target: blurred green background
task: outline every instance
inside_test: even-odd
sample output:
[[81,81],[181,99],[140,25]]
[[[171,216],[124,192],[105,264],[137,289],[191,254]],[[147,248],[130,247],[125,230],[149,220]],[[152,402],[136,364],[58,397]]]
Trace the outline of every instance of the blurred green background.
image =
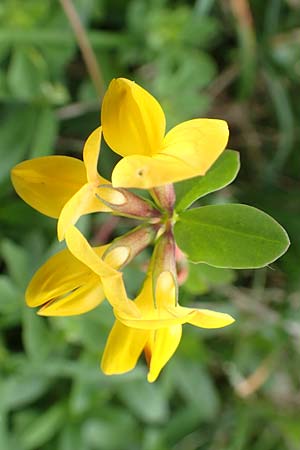
[[[62,5],[69,2],[52,0],[2,0],[0,6],[0,274],[0,450],[300,450],[300,180],[299,176],[300,64],[300,0],[177,0],[73,0],[93,49],[98,65],[98,79],[93,83]],[[54,221],[34,211],[16,196],[10,183],[9,170],[17,163],[25,159],[56,153],[81,157],[82,143],[99,122],[101,95],[111,78],[119,76],[134,79],[154,94],[164,106],[169,128],[180,121],[203,116],[222,118],[229,122],[231,135],[229,147],[240,151],[242,167],[236,183],[206,199],[211,203],[235,201],[259,207],[276,218],[288,231],[292,244],[287,254],[270,267],[254,271],[216,271],[193,265],[188,280],[181,288],[181,303],[201,305],[229,312],[237,318],[236,324],[226,329],[214,331],[196,329],[186,325],[180,348],[154,385],[147,384],[143,361],[131,374],[106,378],[97,367],[113,318],[107,304],[81,317],[42,319],[24,305],[24,290],[34,271],[58,248]],[[113,220],[103,214],[83,221],[81,225],[96,243],[105,242],[132,226],[131,222]],[[142,278],[140,269],[146,256],[142,256],[125,272],[129,290],[134,295]],[[101,154],[101,172],[108,176],[114,160],[107,148]]]

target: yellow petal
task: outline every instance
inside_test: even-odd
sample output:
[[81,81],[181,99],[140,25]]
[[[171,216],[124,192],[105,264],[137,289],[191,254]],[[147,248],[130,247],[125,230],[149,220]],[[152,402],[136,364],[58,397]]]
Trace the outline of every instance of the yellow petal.
[[131,318],[140,318],[141,314],[138,308],[134,302],[127,297],[126,289],[124,284],[123,277],[121,272],[116,272],[115,276],[102,277],[102,283],[104,292],[107,299],[110,303],[113,306],[114,310],[129,316]]
[[82,215],[97,212],[110,211],[110,209],[105,205],[97,198],[95,194],[95,190],[93,186],[89,184],[85,184],[70,198],[63,208],[59,217],[57,227],[58,237],[59,241],[63,240],[65,236],[66,230],[72,225],[76,224],[76,223]]
[[173,355],[175,352],[180,342],[182,333],[182,325],[175,325],[170,327],[160,329],[154,332],[154,338],[151,342],[150,355],[150,365],[147,379],[149,382],[153,382],[156,380],[162,369]]
[[130,313],[130,315],[121,310],[115,311],[116,318],[121,321],[124,325],[140,329],[146,329],[151,330],[158,329],[178,324],[190,323],[190,324],[204,328],[220,328],[231,324],[234,320],[230,315],[207,310],[199,310],[180,306],[164,308],[145,309],[139,306],[141,317],[133,317]]
[[142,288],[135,301],[141,315],[134,317],[131,313],[127,313],[119,309],[114,311],[116,318],[126,326],[141,329],[155,330],[176,325],[187,323],[204,328],[219,328],[231,324],[234,320],[230,315],[203,309],[187,308],[176,304],[176,288],[172,274],[168,271],[162,272],[156,280],[155,298],[153,297],[152,276],[151,270],[149,270]]
[[225,148],[227,143],[229,134],[227,125],[225,121],[213,119],[195,119],[190,121],[184,122],[171,130],[166,136],[162,147],[159,153],[151,157],[139,155],[133,155],[122,159],[115,167],[112,174],[112,183],[114,187],[131,187],[147,189],[205,174]]
[[170,155],[159,154],[151,157],[135,155],[126,157],[119,161],[114,168],[112,174],[112,185],[115,187],[149,189],[193,177],[199,174],[194,166],[189,165],[189,163],[178,159]]
[[174,325],[182,324],[186,323],[191,318],[188,316],[193,314],[189,309],[188,313],[177,307],[175,311],[171,311],[164,309],[153,309],[153,311],[144,311],[140,308],[141,317],[135,317],[131,314],[127,314],[120,310],[114,310],[115,317],[126,326],[141,329],[153,330],[168,327]]
[[20,197],[31,206],[40,212],[51,217],[57,218],[65,204],[87,181],[85,168],[83,162],[75,158],[63,156],[48,156],[25,161],[19,164],[12,169],[11,175],[13,186]]
[[169,307],[175,307],[176,303],[176,288],[174,279],[172,273],[168,271],[165,271],[160,273],[156,281],[156,285],[155,290],[156,288],[155,296],[156,304],[157,308]]
[[89,268],[79,261],[66,249],[56,254],[43,264],[34,275],[29,284],[26,291],[26,301],[29,306],[33,307],[38,306],[58,296],[63,295],[71,290],[78,287],[86,278],[91,272]]
[[86,278],[84,284],[64,297],[56,299],[44,305],[38,312],[39,315],[46,316],[69,316],[83,314],[93,309],[104,301],[104,293],[101,284],[100,279],[94,276],[89,283]]
[[188,321],[192,325],[203,328],[221,328],[229,325],[235,321],[233,317],[228,314],[214,311],[205,309],[201,309],[197,310],[194,310],[194,314],[192,316]]
[[101,143],[101,137],[102,129],[103,128],[99,127],[90,134],[85,143],[83,151],[83,158],[86,169],[88,182],[94,184],[109,184],[109,182],[100,176],[97,169]]
[[161,154],[173,156],[183,163],[188,165],[195,170],[193,176],[200,175],[204,175],[224,150],[227,144],[229,135],[228,125],[225,121],[216,119],[194,119],[182,123],[170,130],[165,137]]
[[80,261],[88,267],[91,271],[95,273],[101,277],[107,277],[115,275],[118,273],[116,270],[111,267],[100,258],[79,230],[75,226],[70,226],[66,233],[66,241],[68,248],[73,255]]
[[[36,271],[27,288],[25,296],[28,306],[32,307],[39,306],[56,298],[61,297],[87,283],[92,279],[97,279],[97,276],[84,264],[74,257],[68,249],[64,249],[51,257]],[[108,247],[108,245],[95,248],[95,252],[101,257]]]
[[108,255],[107,253],[104,259],[107,264],[114,268],[118,268],[122,266],[129,259],[130,255],[130,248],[125,246],[118,246],[120,247],[116,247],[109,251]]
[[103,259],[98,257],[97,253],[93,249],[85,238],[80,232],[80,231],[73,226],[68,228],[65,236],[67,245],[72,254],[91,269],[95,273],[101,277],[102,285],[107,299],[117,311],[119,310],[130,317],[141,317],[138,309],[134,302],[128,299],[121,273],[109,266]]
[[139,330],[127,327],[117,321],[116,321],[109,335],[102,358],[101,365],[102,371],[107,375],[126,373],[134,368],[148,338],[149,332],[144,330]]
[[102,124],[104,137],[109,146],[117,153],[123,156],[136,154],[143,155],[151,155],[159,151],[161,147],[163,138],[165,131],[165,117],[162,108],[154,97],[137,84],[129,80],[122,78],[112,80],[104,97],[102,107]]

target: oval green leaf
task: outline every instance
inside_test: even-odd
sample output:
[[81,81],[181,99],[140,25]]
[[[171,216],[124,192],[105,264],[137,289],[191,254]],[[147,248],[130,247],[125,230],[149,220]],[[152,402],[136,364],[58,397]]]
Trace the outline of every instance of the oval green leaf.
[[205,175],[186,180],[175,184],[176,196],[176,211],[179,212],[185,210],[194,202],[198,199],[212,192],[219,190],[232,182],[235,178],[239,170],[240,166],[239,153],[232,150],[226,150],[217,160]]
[[280,257],[287,249],[289,245],[289,238],[282,226],[267,214],[255,208],[246,205],[236,204],[225,204],[200,207],[181,213],[175,226],[175,237],[178,245],[191,261],[198,263],[205,263],[215,267],[234,268],[256,268],[263,267]]

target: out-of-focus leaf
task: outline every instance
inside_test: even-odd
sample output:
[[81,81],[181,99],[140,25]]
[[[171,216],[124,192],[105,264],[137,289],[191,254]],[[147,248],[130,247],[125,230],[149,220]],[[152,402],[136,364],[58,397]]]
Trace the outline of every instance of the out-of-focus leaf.
[[278,138],[277,148],[274,156],[268,164],[262,176],[265,179],[269,182],[275,179],[278,173],[287,160],[292,150],[295,137],[294,120],[291,101],[290,100],[285,86],[277,75],[269,67],[265,74],[266,83],[275,112],[277,117],[278,125],[280,132]]
[[28,375],[14,375],[4,380],[0,380],[0,384],[1,402],[4,408],[8,409],[12,409],[22,407],[33,402],[43,395],[47,389],[49,385],[48,378],[38,376],[34,376],[32,373]]
[[8,84],[12,93],[12,95],[19,99],[26,100],[42,95],[42,83],[47,75],[47,69],[46,64],[41,54],[36,49],[32,48],[33,49],[28,48],[27,50],[19,49],[15,50],[10,66],[8,74]]
[[80,424],[76,426],[67,424],[62,427],[59,442],[58,450],[73,450],[77,447],[78,448],[84,448],[83,445],[81,433],[81,428]]
[[42,446],[50,440],[58,431],[58,430],[64,426],[66,418],[66,408],[63,403],[59,403],[47,409],[43,414],[38,416],[27,428],[23,433],[20,439],[23,445],[26,450],[30,450],[38,448]]
[[235,278],[235,272],[230,269],[218,268],[214,267],[204,264],[189,264],[189,270],[188,277],[184,284],[184,289],[193,294],[201,294],[207,292],[211,288],[215,286],[219,286],[229,284],[233,282]]
[[214,420],[218,413],[220,405],[218,393],[214,385],[208,372],[196,361],[187,360],[185,361],[176,361],[174,378],[176,381],[177,389],[179,389],[183,397],[198,410],[198,415],[204,420],[210,421]]
[[159,384],[150,384],[143,380],[130,383],[126,387],[126,389],[121,389],[119,393],[120,396],[129,409],[139,417],[146,422],[153,423],[163,423],[169,418],[169,408],[163,392]]
[[12,325],[19,321],[21,313],[22,307],[23,296],[19,289],[15,285],[11,279],[6,275],[0,275],[0,322],[3,326]]
[[[8,417],[6,412],[1,406],[0,408],[0,448],[6,449],[10,448],[10,444],[11,444],[9,437]],[[1,382],[0,380],[0,384],[1,386]]]
[[0,252],[7,266],[8,273],[17,285],[22,289],[26,286],[28,279],[29,272],[30,268],[29,261],[30,260],[29,256],[23,248],[12,241],[7,239],[6,239],[1,242],[0,247]]
[[21,107],[9,108],[2,109],[2,117],[0,117],[2,124],[0,130],[0,156],[1,160],[0,169],[0,183],[9,179],[10,171],[12,167],[23,159],[30,144],[35,124],[36,113],[34,108],[29,106],[25,108]]
[[46,319],[38,316],[35,311],[25,306],[23,313],[23,343],[26,351],[30,359],[37,361],[41,363],[46,359],[50,352],[51,348],[51,341],[52,341],[50,333],[47,328]]
[[[83,439],[87,448],[95,448],[99,447],[99,443],[101,443],[101,448],[111,450],[132,448],[136,431],[136,425],[132,416],[125,411],[116,407],[115,408],[107,407],[105,412],[95,417],[88,417],[83,424],[82,431]],[[117,428],[118,433],[115,432]]]
[[167,448],[171,448],[179,442],[186,436],[190,435],[193,431],[198,429],[201,425],[202,420],[200,407],[196,407],[189,404],[176,410],[172,417],[168,422],[162,432],[162,434],[167,445],[166,449]]
[[55,142],[58,130],[58,123],[57,118],[53,110],[49,108],[43,108],[38,116],[36,127],[36,131],[32,145],[31,143],[30,158],[45,156],[53,153],[54,147]]

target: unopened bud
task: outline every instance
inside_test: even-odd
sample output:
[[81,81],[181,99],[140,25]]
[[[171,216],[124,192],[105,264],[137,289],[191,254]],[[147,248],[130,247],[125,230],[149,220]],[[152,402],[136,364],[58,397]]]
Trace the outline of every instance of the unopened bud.
[[172,233],[170,230],[163,233],[158,240],[156,244],[153,257],[154,261],[153,272],[158,272],[160,273],[165,271],[169,271],[176,274],[176,265],[175,252],[176,246],[174,238]]
[[110,186],[102,185],[98,187],[96,195],[101,201],[113,210],[116,214],[138,219],[155,219],[159,220],[160,213],[151,203],[144,199],[125,189],[121,188],[111,188]]
[[108,186],[104,185],[104,186],[97,189],[97,196],[102,199],[100,201],[104,202],[111,207],[111,205],[118,206],[122,205],[126,203],[126,198],[119,190],[115,189],[108,185]]
[[118,269],[123,266],[127,262],[130,255],[130,250],[128,247],[124,246],[118,246],[107,251],[104,257],[105,262],[111,266],[112,267]]
[[115,239],[108,248],[104,254],[105,262],[114,264],[117,262],[119,267],[122,267],[127,264],[138,254],[148,246],[154,240],[156,233],[156,228],[153,226],[141,226],[136,228],[128,233]]
[[156,187],[152,189],[152,195],[156,203],[163,209],[169,211],[167,212],[171,212],[173,211],[176,198],[175,191],[173,184],[167,184],[162,186]]
[[173,234],[171,230],[167,230],[164,234],[161,235],[156,244],[154,252],[152,258],[152,274],[154,290],[155,300],[156,301],[157,288],[165,287],[165,282],[171,286],[172,284],[175,288],[174,295],[175,301],[177,304],[178,294],[178,289],[175,252],[176,246]]

